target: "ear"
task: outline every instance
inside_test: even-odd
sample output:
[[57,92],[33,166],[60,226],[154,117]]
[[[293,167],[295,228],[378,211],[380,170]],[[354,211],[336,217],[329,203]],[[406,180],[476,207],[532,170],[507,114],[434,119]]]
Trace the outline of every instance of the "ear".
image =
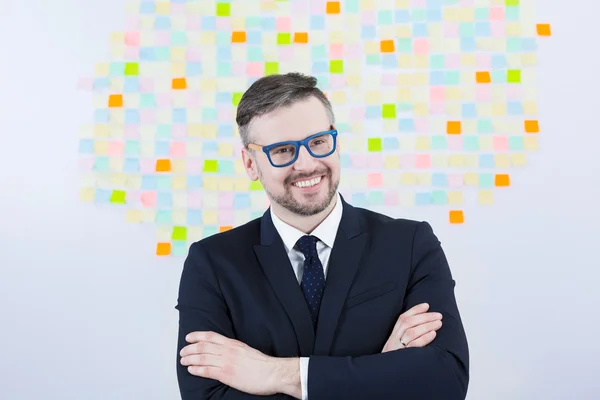
[[241,151],[242,158],[244,167],[249,178],[253,181],[258,180],[258,173],[257,169],[256,160],[252,156],[251,151],[244,147]]

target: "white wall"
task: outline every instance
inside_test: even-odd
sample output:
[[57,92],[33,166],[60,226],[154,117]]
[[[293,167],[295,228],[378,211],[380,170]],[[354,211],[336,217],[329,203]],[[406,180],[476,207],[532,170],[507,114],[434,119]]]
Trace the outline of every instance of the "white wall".
[[[80,125],[89,122],[92,108],[90,96],[74,88],[78,77],[90,74],[96,62],[108,58],[108,34],[124,27],[123,1],[2,1],[0,5],[0,322],[0,399],[172,399],[179,398],[175,374],[177,317],[174,307],[183,259],[154,257],[155,227],[126,223],[121,208],[103,208],[79,202],[78,142]],[[540,41],[538,77],[540,119],[544,125],[539,152],[527,154],[531,165],[516,172],[511,189],[496,193],[493,207],[472,207],[465,226],[448,225],[445,210],[417,207],[400,211],[401,216],[429,220],[443,243],[458,284],[456,290],[471,349],[470,400],[592,399],[600,397],[598,332],[598,267],[600,172],[597,162],[600,149],[600,132],[597,121],[600,59],[595,48],[598,3],[591,0],[577,2],[539,1],[535,9],[539,22],[552,22],[553,38]]]

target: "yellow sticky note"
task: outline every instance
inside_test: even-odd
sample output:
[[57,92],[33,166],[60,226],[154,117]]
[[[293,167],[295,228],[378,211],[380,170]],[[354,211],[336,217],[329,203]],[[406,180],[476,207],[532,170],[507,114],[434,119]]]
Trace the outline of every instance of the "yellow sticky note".
[[217,138],[217,134],[218,130],[216,124],[202,124],[202,137],[208,139],[213,139]]
[[413,114],[416,116],[428,116],[429,114],[429,104],[427,103],[421,102],[417,102],[413,104]]
[[464,176],[464,181],[465,185],[470,186],[478,186],[479,184],[479,175],[476,173],[465,173]]
[[398,156],[388,155],[386,155],[384,159],[384,167],[387,169],[396,170],[400,168],[400,161]]
[[203,225],[204,224],[209,225],[213,225],[218,223],[218,215],[216,210],[204,210],[202,214]]
[[415,174],[406,172],[401,174],[401,184],[404,185],[416,185],[417,183],[417,178]]
[[431,186],[432,184],[432,177],[431,173],[417,173],[416,175],[418,184],[420,185],[427,186]]
[[495,116],[506,116],[507,112],[507,110],[506,103],[493,103],[492,106],[492,115]]
[[234,179],[231,177],[222,177],[219,181],[219,186],[218,190],[224,192],[228,192],[233,191],[234,187]]
[[152,223],[155,221],[156,215],[156,211],[153,209],[145,208],[141,210],[141,222],[148,223]]
[[239,192],[243,192],[248,190],[250,179],[246,177],[236,177],[234,183],[234,187],[235,191]]
[[93,202],[95,197],[95,190],[92,188],[85,188],[80,190],[80,200],[83,202]]
[[97,155],[108,155],[109,143],[106,141],[100,141],[96,140],[95,142],[94,140],[94,154]]
[[371,90],[372,91],[367,91],[365,94],[365,99],[367,104],[370,105],[377,105],[381,104],[381,94],[379,91],[375,91]]
[[123,187],[127,185],[127,175],[124,173],[115,173],[111,174],[111,185],[117,187]]
[[448,191],[447,193],[448,199],[448,203],[451,205],[461,205],[463,201],[463,196],[462,192],[458,191]]
[[339,105],[343,105],[347,103],[346,97],[346,93],[342,91],[336,91],[331,94],[330,100],[332,104]]
[[172,218],[173,224],[178,225],[186,225],[187,221],[187,212],[183,210],[174,210],[172,213]]
[[496,154],[494,155],[495,163],[495,167],[503,169],[510,168],[510,159],[508,154],[503,153],[501,154]]
[[172,188],[175,190],[185,190],[187,186],[187,180],[185,176],[174,176],[172,179]]
[[233,144],[229,143],[219,143],[218,148],[218,154],[221,156],[226,157],[230,157],[234,155],[233,152]]
[[524,139],[524,149],[530,151],[537,150],[539,149],[539,145],[538,141],[537,136],[525,136]]
[[428,151],[430,148],[430,137],[428,136],[417,136],[416,139],[416,150],[421,151]]
[[464,166],[464,160],[463,155],[457,154],[451,154],[449,157],[449,166],[452,167],[460,167]]
[[210,191],[214,191],[218,190],[218,177],[213,175],[204,174],[203,177],[203,188],[206,190]]
[[488,205],[493,204],[493,192],[490,190],[479,190],[478,193],[478,200],[479,204]]
[[170,2],[166,1],[157,1],[155,4],[155,13],[159,15],[169,15],[171,12],[171,6]]
[[537,115],[538,113],[537,105],[535,102],[527,101],[528,102],[523,102],[523,108],[524,114],[529,115]]
[[238,159],[237,158],[234,162],[234,172],[237,174],[245,174],[246,172],[244,165],[242,160]]
[[128,209],[126,215],[126,221],[129,223],[140,223],[141,221],[141,211],[136,209]]
[[186,172],[186,160],[184,159],[172,159],[171,162],[171,172],[177,174],[185,174]]
[[523,166],[527,165],[527,162],[525,154],[521,153],[516,153],[511,155],[511,161],[514,166]]

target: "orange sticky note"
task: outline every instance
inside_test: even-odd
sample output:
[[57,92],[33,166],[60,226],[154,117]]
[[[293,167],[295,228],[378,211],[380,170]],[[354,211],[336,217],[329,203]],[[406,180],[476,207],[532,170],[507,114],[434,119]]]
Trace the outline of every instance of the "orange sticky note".
[[460,224],[464,223],[464,214],[462,210],[451,210],[449,214],[450,223],[453,224]]
[[156,161],[156,172],[170,172],[171,170],[171,161],[168,159],[160,159]]
[[539,131],[539,124],[537,120],[526,120],[524,123],[525,128],[525,132],[530,133],[538,133]]
[[459,121],[448,121],[447,124],[447,133],[450,134],[461,134],[461,122]]
[[395,45],[393,40],[381,40],[380,45],[380,49],[382,53],[393,53],[395,50]]
[[228,231],[234,228],[232,227],[234,226],[221,226],[220,225],[219,230],[220,233]]
[[496,174],[495,177],[495,186],[498,187],[506,187],[510,186],[510,176],[507,174]]
[[551,36],[551,28],[550,24],[537,24],[537,32],[539,36]]
[[340,2],[338,1],[331,1],[327,2],[326,10],[327,14],[339,14],[341,11]]
[[235,31],[233,32],[232,33],[232,43],[245,43],[246,41],[246,32],[242,31]]
[[157,246],[156,251],[156,255],[159,256],[167,256],[171,254],[171,243],[158,243]]
[[186,78],[174,78],[172,81],[172,88],[176,90],[182,90],[187,88],[187,85]]
[[306,32],[296,32],[294,35],[294,42],[297,43],[308,43],[308,33]]
[[115,94],[117,95],[111,95],[109,96],[108,107],[112,108],[123,107],[123,96],[119,94]]
[[479,83],[491,83],[491,76],[489,72],[485,71],[480,71],[476,72],[476,82]]

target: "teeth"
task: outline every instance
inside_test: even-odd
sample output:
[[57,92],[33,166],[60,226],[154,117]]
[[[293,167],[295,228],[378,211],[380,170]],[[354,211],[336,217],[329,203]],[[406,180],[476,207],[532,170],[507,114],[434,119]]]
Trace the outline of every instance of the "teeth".
[[296,186],[299,187],[311,187],[317,184],[321,181],[321,177],[320,177],[310,180],[297,182],[293,184]]

